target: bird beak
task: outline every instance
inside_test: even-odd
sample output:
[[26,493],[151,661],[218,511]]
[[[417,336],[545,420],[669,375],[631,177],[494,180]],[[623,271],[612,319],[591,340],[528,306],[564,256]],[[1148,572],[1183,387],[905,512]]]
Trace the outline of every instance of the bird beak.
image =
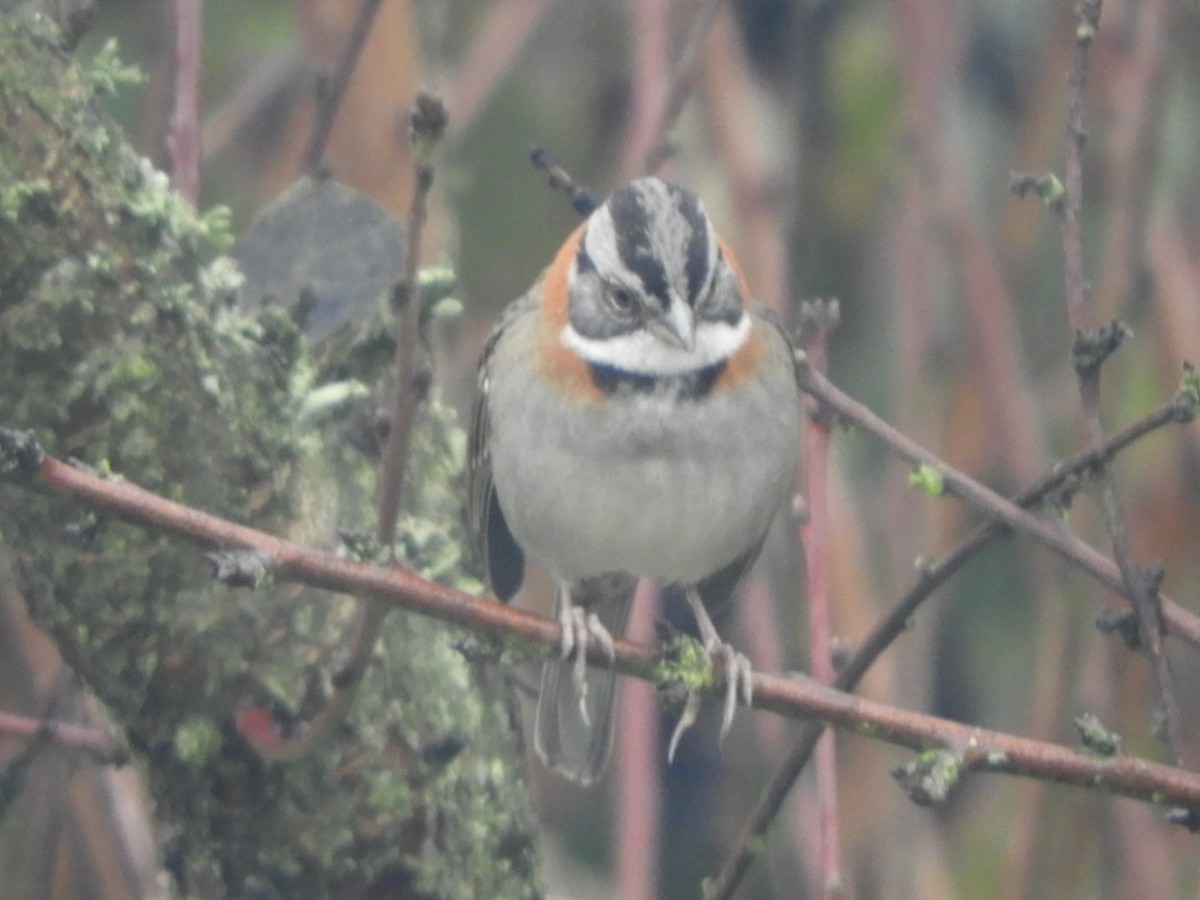
[[647,324],[648,329],[664,343],[690,352],[695,347],[695,325],[694,310],[686,302],[674,296],[668,307],[660,316],[650,320]]

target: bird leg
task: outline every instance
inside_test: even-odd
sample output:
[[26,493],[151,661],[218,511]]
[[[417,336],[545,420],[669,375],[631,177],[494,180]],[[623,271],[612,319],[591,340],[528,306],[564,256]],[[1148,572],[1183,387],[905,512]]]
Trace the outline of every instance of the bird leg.
[[581,718],[586,725],[592,725],[587,708],[587,650],[593,644],[597,644],[611,662],[615,661],[615,647],[613,637],[595,613],[573,604],[568,586],[562,585],[558,614],[561,630],[560,648],[563,660],[575,653],[572,670],[572,677],[579,699]]
[[[738,700],[747,706],[751,704],[753,695],[752,670],[749,659],[721,639],[695,586],[686,590],[688,603],[697,621],[703,646],[710,655],[719,655],[724,659],[726,688],[720,738],[722,741],[730,729]],[[668,761],[672,757],[679,738],[695,721],[699,706],[699,694],[689,693],[684,710],[673,734],[668,750]]]

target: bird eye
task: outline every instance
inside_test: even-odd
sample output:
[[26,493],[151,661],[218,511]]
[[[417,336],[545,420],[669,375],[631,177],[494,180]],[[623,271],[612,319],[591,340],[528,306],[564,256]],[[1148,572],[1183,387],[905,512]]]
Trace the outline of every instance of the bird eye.
[[630,313],[633,309],[635,301],[633,292],[628,288],[623,285],[618,284],[610,285],[609,296],[614,307],[618,312],[626,314]]

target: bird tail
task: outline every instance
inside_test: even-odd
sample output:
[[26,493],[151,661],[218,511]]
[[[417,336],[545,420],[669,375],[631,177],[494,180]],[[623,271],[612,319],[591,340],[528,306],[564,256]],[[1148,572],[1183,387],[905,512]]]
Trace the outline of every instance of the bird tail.
[[[585,700],[581,703],[580,690],[573,677],[573,659],[551,660],[544,665],[535,728],[535,749],[545,764],[572,780],[584,784],[594,783],[603,774],[610,754],[614,729],[615,671],[604,668],[592,668],[587,671]],[[568,587],[560,586],[556,600],[556,611],[561,613],[565,603],[578,606],[595,615],[615,640],[623,635],[634,598],[636,579],[623,575],[610,575],[578,582]]]

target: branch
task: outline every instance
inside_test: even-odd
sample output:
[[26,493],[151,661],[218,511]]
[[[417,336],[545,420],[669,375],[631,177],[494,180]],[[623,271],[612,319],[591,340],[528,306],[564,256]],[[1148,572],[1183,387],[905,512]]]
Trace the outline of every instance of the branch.
[[[991,518],[978,526],[938,561],[923,567],[916,583],[882,616],[832,684],[841,691],[853,692],[865,674],[895,639],[907,630],[920,605],[992,540],[1010,533],[1008,527]],[[789,755],[761,791],[757,803],[734,844],[737,849],[713,880],[707,900],[720,900],[731,897],[754,858],[754,848],[766,834],[793,785],[808,764],[824,725],[806,724]],[[1101,448],[1090,449],[1056,465],[1054,469],[1016,495],[1012,501],[1025,508],[1037,506],[1101,462],[1112,458],[1131,443],[1168,424],[1191,422],[1198,399],[1187,378],[1184,386],[1172,399],[1110,437]]]
[[313,132],[303,157],[304,167],[311,172],[321,166],[329,139],[348,85],[369,34],[382,0],[363,0],[356,19],[346,48],[332,77],[321,85],[319,108]]
[[26,739],[47,739],[61,745],[76,748],[87,754],[100,764],[123,765],[128,761],[128,754],[108,735],[100,729],[67,722],[48,719],[39,720],[0,711],[0,734]]
[[580,185],[548,151],[537,145],[530,147],[530,160],[534,168],[546,174],[550,187],[565,194],[571,201],[573,209],[581,216],[586,217],[596,209],[599,203],[586,188]]
[[172,180],[176,190],[194,206],[198,205],[200,189],[200,162],[201,156],[199,123],[200,55],[202,44],[202,22],[203,0],[176,0],[174,5],[175,19],[175,84],[174,107],[170,125],[169,142],[172,160]]
[[[446,130],[446,111],[438,99],[422,92],[417,98],[409,120],[409,142],[413,152],[415,186],[408,217],[406,270],[391,292],[395,317],[394,386],[387,439],[383,449],[377,492],[376,543],[388,553],[393,553],[399,509],[403,500],[416,412],[426,392],[428,378],[422,374],[419,358],[420,298],[418,269],[428,194],[434,180],[430,154]],[[291,737],[281,737],[265,710],[255,709],[238,718],[239,730],[265,760],[288,760],[300,758],[325,739],[346,715],[369,664],[382,631],[388,608],[379,604],[366,604],[360,612],[348,649],[348,658],[333,680],[333,691],[325,704]]]
[[[1111,590],[1128,598],[1128,590],[1118,568],[1114,563],[1069,531],[1048,520],[1036,516],[956,469],[897,430],[863,405],[843,393],[801,359],[797,364],[797,372],[803,390],[825,403],[839,415],[878,437],[896,454],[937,474],[946,493],[956,496],[1000,523],[1029,535],[1068,561],[1078,566]],[[1169,632],[1195,646],[1200,647],[1200,618],[1179,606],[1163,594],[1159,594],[1163,621]],[[1093,458],[1098,461],[1103,459],[1102,445],[1092,449]]]
[[655,173],[670,154],[667,136],[695,85],[701,48],[722,6],[722,0],[702,0],[696,12],[677,61],[664,97],[644,123],[645,128],[638,128],[628,141],[622,172],[627,178],[640,173]]
[[[831,572],[828,495],[828,463],[831,423],[818,401],[811,401],[810,415],[805,432],[804,470],[808,513],[807,522],[800,528],[806,563],[812,677],[824,684],[832,684],[835,679],[832,645],[832,626],[830,610]],[[837,784],[837,766],[833,732],[827,731],[818,739],[816,768],[816,786],[818,810],[818,838],[816,896],[827,897],[842,885],[842,861]],[[829,336],[840,318],[837,300],[817,301],[801,304],[801,334],[807,358],[815,370],[824,374],[827,370]]]
[[[35,441],[26,434],[0,428],[0,474],[74,497],[83,503],[159,531],[195,541],[257,551],[273,560],[272,578],[355,595],[485,633],[532,642],[555,654],[561,645],[558,622],[427,581],[398,566],[385,568],[343,559],[164,499],[126,481],[107,480],[45,455]],[[951,753],[958,771],[1002,772],[1084,787],[1154,803],[1200,810],[1200,776],[1135,757],[1100,759],[1053,744],[1007,735],[869,701],[817,683],[807,678],[756,673],[753,679],[754,707],[795,718],[817,718],[857,734],[920,751],[936,747]],[[626,675],[654,681],[661,677],[660,653],[654,648],[622,639],[614,642],[613,668]],[[593,665],[607,662],[606,648],[589,647],[588,660]],[[708,689],[714,693],[724,692],[723,668],[714,662],[718,669]]]
[[414,415],[424,392],[423,379],[418,376],[420,298],[419,293],[418,270],[428,194],[433,184],[433,167],[429,160],[432,150],[445,131],[447,116],[442,102],[430,94],[420,93],[417,98],[409,122],[409,141],[413,151],[415,186],[409,212],[407,254],[404,277],[393,290],[393,306],[397,316],[394,363],[394,397],[389,419],[388,439],[383,452],[376,533],[379,544],[389,548],[394,540],[396,523],[402,496]]
[[[1069,101],[1065,177],[1066,194],[1062,205],[1062,232],[1068,321],[1075,336],[1073,353],[1085,428],[1093,447],[1103,444],[1104,431],[1100,408],[1100,370],[1103,360],[1121,343],[1127,332],[1120,323],[1093,331],[1089,324],[1089,301],[1083,257],[1081,227],[1083,184],[1083,151],[1087,136],[1083,123],[1090,50],[1099,23],[1101,0],[1079,0],[1076,7],[1076,40],[1069,80]],[[1161,699],[1165,738],[1177,764],[1190,766],[1193,756],[1182,733],[1182,714],[1169,659],[1166,654],[1163,637],[1163,611],[1160,607],[1156,573],[1136,565],[1122,505],[1113,476],[1103,464],[1094,473],[1099,502],[1110,535],[1123,593],[1129,599],[1138,622],[1142,644],[1148,656]]]

